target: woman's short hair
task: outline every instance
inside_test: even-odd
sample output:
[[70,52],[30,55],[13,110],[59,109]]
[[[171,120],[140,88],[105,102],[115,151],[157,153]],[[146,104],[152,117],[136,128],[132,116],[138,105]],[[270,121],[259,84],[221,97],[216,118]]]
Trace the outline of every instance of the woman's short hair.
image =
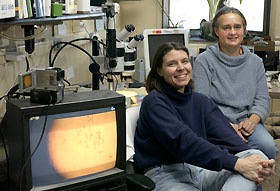
[[215,28],[218,28],[219,26],[219,20],[220,16],[224,15],[225,14],[231,13],[235,13],[239,15],[241,17],[244,30],[244,34],[246,34],[247,21],[246,20],[243,14],[237,9],[233,7],[229,7],[225,6],[219,10],[218,11],[215,15],[215,16],[212,21],[212,35],[217,38],[218,38],[218,37],[215,32]]
[[156,52],[152,62],[151,69],[148,75],[146,82],[146,90],[148,93],[155,89],[161,92],[163,92],[163,88],[162,88],[164,80],[163,77],[160,76],[157,71],[158,68],[162,68],[163,61],[163,57],[169,52],[172,50],[182,50],[186,52],[189,58],[189,52],[187,48],[182,44],[177,42],[167,42],[160,46]]

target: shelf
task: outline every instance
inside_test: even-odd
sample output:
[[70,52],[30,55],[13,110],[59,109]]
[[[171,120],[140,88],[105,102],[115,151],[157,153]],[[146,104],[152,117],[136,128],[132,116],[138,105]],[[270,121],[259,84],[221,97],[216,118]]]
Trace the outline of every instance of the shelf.
[[101,18],[106,15],[102,12],[98,12],[96,13],[80,14],[70,15],[66,15],[59,17],[52,17],[34,18],[30,18],[15,20],[0,20],[0,29],[6,27],[18,25],[38,25],[57,24],[61,24],[64,22],[62,21],[73,20],[88,20]]

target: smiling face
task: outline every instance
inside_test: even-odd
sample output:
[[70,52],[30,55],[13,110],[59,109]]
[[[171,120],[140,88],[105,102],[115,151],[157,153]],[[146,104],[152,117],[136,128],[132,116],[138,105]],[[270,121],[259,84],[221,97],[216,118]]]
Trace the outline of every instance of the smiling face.
[[222,51],[235,49],[236,50],[240,48],[240,45],[243,40],[244,33],[244,29],[241,16],[235,13],[228,13],[220,16],[218,20],[218,26],[214,29],[215,33],[218,37],[221,50]]
[[191,78],[192,72],[192,67],[190,63],[188,55],[185,51],[181,50],[176,50],[172,49],[174,50],[169,51],[163,58],[162,68],[158,68],[157,71],[159,75],[163,77],[166,82],[173,87],[178,91],[182,93],[184,93],[185,86],[188,84]]

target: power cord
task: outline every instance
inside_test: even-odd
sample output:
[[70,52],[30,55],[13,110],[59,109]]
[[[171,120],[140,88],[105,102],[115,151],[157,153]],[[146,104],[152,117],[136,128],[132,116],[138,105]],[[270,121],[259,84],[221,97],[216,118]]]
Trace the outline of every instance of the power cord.
[[30,96],[30,94],[31,93],[27,92],[20,93],[16,91],[19,89],[19,84],[17,84],[14,86],[8,91],[7,95],[2,96],[0,100],[4,98],[4,97],[8,97],[8,99],[12,99],[11,98],[15,99],[19,99],[20,96]]
[[[62,49],[62,47],[63,49],[66,45],[70,45],[76,48],[77,48],[89,56],[91,60],[95,63],[96,63],[96,62],[92,56],[84,49],[79,46],[74,44],[71,42],[60,42],[58,43],[53,46],[52,47],[50,51],[49,58],[49,63],[50,67],[53,67],[54,66],[54,62],[57,56]],[[64,44],[65,46],[62,46],[56,53],[53,59],[51,61],[51,53],[55,46],[59,45],[60,44]]]
[[[49,55],[49,66],[53,68],[54,62],[56,58],[60,52],[64,48],[68,45],[70,45],[74,47],[79,49],[89,56],[91,59],[92,60],[95,62],[94,58],[85,50],[79,46],[72,43],[75,42],[85,40],[95,41],[95,39],[91,38],[78,38],[80,39],[75,39],[68,42],[59,42],[53,45],[50,50]],[[52,56],[52,52],[56,46],[61,45],[59,44],[63,44],[63,46],[59,48],[55,55],[53,59],[52,60],[51,54]],[[107,46],[101,41],[98,42],[100,43],[104,46]]]
[[1,97],[0,96],[0,101],[6,97],[8,97],[8,94],[5,95]]
[[[103,41],[100,41],[94,38],[78,38],[80,39],[75,39],[68,42],[59,42],[53,45],[50,50],[49,55],[49,66],[52,67],[54,66],[54,63],[58,55],[62,50],[64,48],[68,45],[72,46],[79,49],[89,56],[93,63],[89,66],[90,71],[96,73],[96,71],[92,71],[93,68],[98,68],[98,70],[97,74],[99,78],[101,83],[103,84],[103,81],[104,77],[99,71],[99,67],[95,66],[97,65],[99,66],[94,59],[92,55],[87,52],[89,51],[87,51],[81,47],[75,44],[72,44],[75,42],[84,40],[97,41],[101,44],[103,45],[103,49],[107,48],[106,47],[106,43],[105,45]],[[116,89],[118,85],[118,80],[116,76],[112,71],[110,67],[109,72],[115,79],[116,83],[116,85],[114,89],[116,92]],[[60,45],[63,44],[57,51],[53,58],[51,56],[53,51],[56,46]],[[106,54],[109,58],[110,57],[109,53],[106,52]],[[68,84],[70,84],[69,82]]]
[[[45,118],[43,128],[38,142],[34,150],[25,162],[21,170],[20,177],[20,181],[19,183],[20,187],[20,191],[22,191],[22,183],[23,179],[22,181],[24,175],[24,171],[27,165],[37,150],[39,146],[41,143],[43,136],[45,132],[46,125],[48,114],[48,110],[50,105],[52,101],[52,96],[49,96],[49,102],[46,108]],[[29,148],[30,145],[29,144],[27,148]]]
[[26,70],[27,73],[30,69],[30,65],[27,57],[25,57],[26,65],[27,65]]
[[[103,83],[102,75],[100,73],[99,69],[100,67],[96,62],[92,55],[87,52],[89,51],[87,51],[81,47],[77,45],[73,44],[73,42],[84,40],[96,41],[95,40],[97,39],[89,38],[78,38],[80,39],[75,39],[71,41],[67,42],[59,42],[53,45],[50,50],[49,55],[49,66],[52,67],[54,66],[55,59],[56,59],[58,55],[62,50],[64,48],[68,45],[70,45],[76,48],[77,48],[82,51],[89,56],[92,61],[92,62],[89,67],[90,71],[94,74],[92,75],[97,75],[100,81]],[[63,44],[63,46],[58,50],[53,58],[53,60],[51,56],[53,51],[56,45],[57,46],[61,44]],[[91,71],[92,67],[93,68],[97,69],[97,71]],[[104,46],[106,46],[103,42],[99,41]]]
[[15,92],[19,89],[19,84],[17,84],[11,88],[8,92],[7,95],[8,99],[13,98],[17,98],[18,99],[20,95]]

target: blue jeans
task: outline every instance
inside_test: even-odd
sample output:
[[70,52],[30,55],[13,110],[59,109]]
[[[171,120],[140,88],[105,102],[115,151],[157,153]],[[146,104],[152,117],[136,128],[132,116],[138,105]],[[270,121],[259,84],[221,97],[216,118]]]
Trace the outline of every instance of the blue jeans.
[[[155,182],[156,186],[155,190],[158,191],[221,191],[255,191],[257,186],[255,182],[247,179],[238,173],[226,170],[216,171],[212,171],[205,169],[192,165],[185,163],[179,163],[175,164],[167,165],[162,165],[151,169],[144,174],[151,178]],[[261,151],[250,149],[237,154],[235,155],[243,158],[247,157],[253,154],[257,154],[267,159],[267,158]]]
[[253,149],[257,149],[262,151],[269,159],[276,159],[276,155],[278,151],[277,147],[273,138],[261,123],[259,123],[256,127],[255,131],[248,137],[247,136],[248,142],[248,144],[249,148]]

